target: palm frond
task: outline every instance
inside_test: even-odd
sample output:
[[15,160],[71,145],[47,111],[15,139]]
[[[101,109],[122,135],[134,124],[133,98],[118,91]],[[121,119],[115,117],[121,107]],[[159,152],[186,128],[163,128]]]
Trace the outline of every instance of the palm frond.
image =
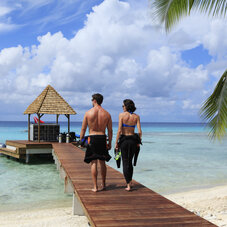
[[207,120],[211,127],[210,135],[213,139],[217,139],[216,138],[220,139],[226,134],[227,122],[227,70],[226,70],[220,79],[215,88],[215,89],[212,94],[204,103],[201,108],[200,113],[201,117],[205,120]]
[[191,10],[197,10],[203,13],[207,13],[208,15],[217,16],[226,16],[227,8],[227,1],[225,0],[154,0],[152,6],[154,9],[154,18],[158,18],[162,24],[164,23],[166,32],[167,31],[168,33],[174,25],[184,16],[186,16],[190,14]]
[[208,13],[208,15],[219,16],[226,16],[227,7],[227,3],[226,0],[195,0],[193,6],[193,8],[198,9],[200,11],[204,13]]
[[182,17],[189,14],[190,13],[190,9],[193,5],[194,0],[155,0],[153,3],[155,18],[159,18],[160,22],[165,24],[165,27],[166,31],[169,31],[175,23],[179,21],[181,17]]

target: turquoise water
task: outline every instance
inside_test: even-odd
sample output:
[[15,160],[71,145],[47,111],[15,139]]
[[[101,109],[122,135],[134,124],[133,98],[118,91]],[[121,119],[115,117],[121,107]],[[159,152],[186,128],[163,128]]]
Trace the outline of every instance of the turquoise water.
[[[137,165],[134,172],[134,179],[145,185],[153,190],[162,194],[204,187],[227,184],[227,142],[225,137],[222,143],[210,141],[207,135],[208,131],[202,124],[182,123],[142,123],[143,137],[143,143]],[[52,162],[34,162],[28,165],[20,163],[12,159],[8,159],[4,156],[0,156],[0,211],[26,208],[58,206],[66,204],[70,205],[72,200],[71,196],[64,194],[64,185],[55,166]],[[3,143],[8,139],[27,139],[27,122],[0,122],[0,142]],[[72,122],[71,127],[71,131],[80,132],[81,123]],[[62,132],[67,131],[67,123],[60,123]],[[112,158],[108,165],[116,168],[115,162]],[[117,124],[113,123],[114,137],[115,138],[117,129]],[[110,153],[113,155],[113,148]],[[116,139],[112,139],[114,144]]]

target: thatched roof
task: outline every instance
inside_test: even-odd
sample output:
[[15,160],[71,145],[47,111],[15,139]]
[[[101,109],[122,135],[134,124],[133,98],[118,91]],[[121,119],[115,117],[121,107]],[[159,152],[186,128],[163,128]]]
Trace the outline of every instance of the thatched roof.
[[58,94],[54,88],[49,85],[43,90],[43,91],[28,107],[25,111],[24,114],[32,114],[36,113],[41,114],[76,114],[76,113],[70,105]]

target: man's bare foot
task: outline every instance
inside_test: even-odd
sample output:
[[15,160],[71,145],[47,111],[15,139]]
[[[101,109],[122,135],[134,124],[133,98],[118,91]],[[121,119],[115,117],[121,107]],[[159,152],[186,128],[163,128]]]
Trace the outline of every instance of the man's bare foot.
[[90,189],[94,192],[97,192],[99,190],[96,188]]

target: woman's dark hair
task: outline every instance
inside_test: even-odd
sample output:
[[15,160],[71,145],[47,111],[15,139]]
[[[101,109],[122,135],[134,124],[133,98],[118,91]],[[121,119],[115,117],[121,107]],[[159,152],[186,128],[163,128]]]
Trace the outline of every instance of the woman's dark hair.
[[95,94],[93,94],[92,97],[93,100],[96,100],[97,104],[100,105],[102,104],[103,100],[103,96],[101,94],[97,93]]
[[129,99],[125,99],[123,102],[125,107],[128,112],[132,112],[133,113],[136,109],[135,105],[133,101]]

